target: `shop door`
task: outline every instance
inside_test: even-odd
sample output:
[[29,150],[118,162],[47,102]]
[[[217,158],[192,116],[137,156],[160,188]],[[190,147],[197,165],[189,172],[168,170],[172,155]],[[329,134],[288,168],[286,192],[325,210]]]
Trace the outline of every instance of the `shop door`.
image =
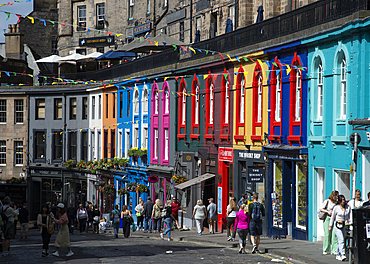
[[[320,207],[325,199],[325,169],[316,169],[317,185],[317,201],[315,209],[316,208],[320,208]],[[322,241],[324,237],[323,221],[318,219],[315,213],[315,217],[317,224],[317,241]]]

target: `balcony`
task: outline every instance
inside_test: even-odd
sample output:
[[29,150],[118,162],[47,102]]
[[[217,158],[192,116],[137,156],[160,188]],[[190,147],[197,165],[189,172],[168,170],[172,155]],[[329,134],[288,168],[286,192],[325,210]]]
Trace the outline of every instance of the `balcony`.
[[[369,10],[370,5],[368,0],[321,0],[281,15],[245,27],[229,33],[210,39],[192,44],[192,48],[221,52],[229,52],[247,46],[282,37],[326,23],[348,16],[358,11],[365,10]],[[61,74],[61,78],[79,80],[100,80],[113,79],[118,77],[169,65],[179,62],[178,55],[179,49],[166,51],[137,59],[133,61],[103,69],[89,72]],[[198,52],[195,54],[189,52],[191,56],[188,56],[180,62],[198,59],[207,55]]]

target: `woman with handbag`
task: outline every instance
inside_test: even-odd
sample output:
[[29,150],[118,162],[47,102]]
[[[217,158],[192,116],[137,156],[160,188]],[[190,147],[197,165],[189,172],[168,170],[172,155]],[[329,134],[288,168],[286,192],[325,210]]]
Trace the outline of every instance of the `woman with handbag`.
[[49,256],[48,252],[49,244],[51,236],[54,232],[54,226],[53,215],[49,210],[49,206],[45,205],[44,205],[40,213],[37,218],[37,224],[40,228],[40,232],[42,237],[43,244],[43,248],[42,257],[46,257],[48,254]]
[[144,220],[143,214],[144,206],[143,208],[144,202],[141,200],[139,204],[135,207],[135,210],[137,218],[137,227],[140,231],[140,227],[141,225],[141,230],[144,231],[143,218]]
[[164,211],[165,211],[164,219],[164,223],[165,223],[167,227],[165,231],[162,233],[160,233],[160,238],[163,239],[164,239],[164,235],[168,234],[168,241],[172,241],[173,240],[171,237],[171,225],[172,219],[176,221],[172,213],[172,209],[171,204],[172,204],[171,200],[168,200],[165,205]]
[[[233,241],[235,240],[236,232],[235,221],[236,215],[239,210],[239,209],[236,202],[236,198],[234,197],[232,197],[229,202],[229,204],[227,207],[227,237],[228,235],[227,241]],[[232,235],[231,232],[231,226],[234,225]]]
[[154,220],[154,224],[153,227],[154,233],[162,231],[161,230],[161,212],[163,208],[161,201],[158,199],[157,199],[154,206],[153,205],[152,218]]
[[130,234],[130,227],[131,221],[132,215],[131,217],[131,212],[128,210],[126,205],[124,205],[123,204],[121,213],[121,217],[123,220],[123,233],[125,238],[128,238]]
[[332,191],[328,198],[324,201],[319,210],[319,217],[324,221],[323,224],[324,231],[323,250],[323,254],[326,255],[331,253],[332,255],[336,254],[336,250],[338,242],[337,238],[334,232],[330,231],[329,230],[329,226],[330,218],[332,215],[333,208],[334,208],[337,202],[339,193],[337,193],[339,192],[335,190],[333,191]]
[[197,202],[197,203],[194,208],[192,218],[194,218],[196,220],[196,224],[198,233],[198,235],[202,235],[203,227],[203,222],[207,217],[207,211],[205,206],[204,205],[202,200],[200,198]]
[[334,224],[334,232],[338,240],[338,246],[337,244],[336,255],[337,253],[336,259],[341,261],[345,261],[346,259],[345,251],[344,246],[344,238],[348,230],[348,226],[351,222],[351,207],[346,203],[346,199],[343,195],[339,195],[338,198],[338,202],[336,206],[334,207],[330,221],[329,227],[329,231],[331,231]]
[[70,244],[69,233],[67,212],[65,208],[63,203],[59,203],[57,206],[58,212],[60,217],[59,220],[54,218],[52,215],[52,217],[55,223],[61,225],[59,232],[55,241],[55,245],[57,249],[55,253],[53,253],[54,256],[59,257],[59,250],[61,247],[68,248],[68,252],[65,256],[69,257],[75,254],[71,250]]

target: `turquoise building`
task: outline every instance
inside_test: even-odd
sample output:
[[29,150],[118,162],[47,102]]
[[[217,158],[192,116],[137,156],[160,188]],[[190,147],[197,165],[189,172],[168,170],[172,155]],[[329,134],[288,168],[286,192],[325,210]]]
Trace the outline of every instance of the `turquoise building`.
[[[347,198],[351,200],[352,176],[350,169],[353,164],[352,157],[353,146],[350,142],[349,137],[354,131],[359,133],[362,138],[359,148],[358,157],[358,173],[355,188],[362,190],[362,198],[368,199],[366,194],[370,191],[370,182],[364,179],[370,172],[370,144],[367,136],[369,124],[366,126],[367,119],[370,115],[369,98],[369,71],[370,59],[368,55],[370,37],[369,33],[370,19],[358,20],[343,25],[341,28],[334,29],[307,39],[302,40],[302,44],[306,45],[308,50],[308,128],[309,180],[308,201],[309,208],[308,213],[308,238],[313,241],[322,240],[324,234],[322,221],[317,218],[317,209],[333,190],[337,190]],[[366,130],[353,130],[358,128],[366,128]]]

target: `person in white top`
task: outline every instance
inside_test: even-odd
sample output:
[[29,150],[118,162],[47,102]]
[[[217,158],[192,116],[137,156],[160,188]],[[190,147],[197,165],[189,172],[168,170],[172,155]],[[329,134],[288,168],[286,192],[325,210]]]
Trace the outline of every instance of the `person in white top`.
[[346,235],[348,229],[349,223],[350,225],[352,221],[351,216],[351,207],[346,203],[346,199],[343,195],[339,195],[338,198],[338,205],[334,207],[330,221],[329,227],[329,231],[331,231],[334,224],[334,232],[337,237],[338,241],[338,243],[336,253],[337,254],[336,259],[341,261],[345,261],[346,257],[344,247],[344,238]]
[[[227,231],[228,241],[233,241],[235,240],[236,232],[235,221],[236,215],[239,210],[239,209],[236,202],[236,198],[234,197],[232,197],[229,202],[229,204],[227,207]],[[233,232],[231,236],[231,227],[233,224]]]
[[338,191],[334,190],[335,191],[332,191],[329,197],[323,203],[320,207],[320,211],[326,213],[327,213],[326,217],[323,223],[324,232],[323,247],[323,254],[325,255],[330,254],[334,255],[336,254],[337,242],[338,244],[337,238],[334,232],[330,231],[329,230],[329,224],[333,209],[335,206],[337,202],[338,196],[339,195]]
[[355,199],[350,200],[348,203],[349,206],[353,209],[357,208],[362,207],[362,206],[364,202],[365,201],[361,199],[361,191],[358,189],[356,189],[355,194]]

